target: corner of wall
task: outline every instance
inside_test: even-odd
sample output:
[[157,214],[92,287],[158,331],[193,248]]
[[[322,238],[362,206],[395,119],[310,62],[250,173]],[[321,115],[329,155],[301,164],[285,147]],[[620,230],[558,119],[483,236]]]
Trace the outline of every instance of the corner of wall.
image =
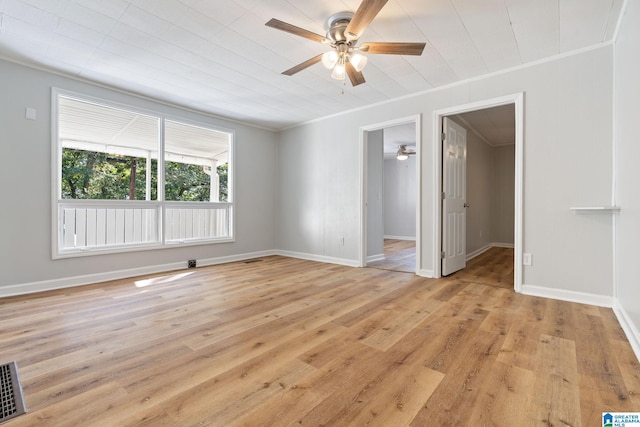
[[616,316],[622,328],[625,333],[630,344],[637,358],[640,362],[640,333],[621,304],[617,298],[614,298],[613,309]]

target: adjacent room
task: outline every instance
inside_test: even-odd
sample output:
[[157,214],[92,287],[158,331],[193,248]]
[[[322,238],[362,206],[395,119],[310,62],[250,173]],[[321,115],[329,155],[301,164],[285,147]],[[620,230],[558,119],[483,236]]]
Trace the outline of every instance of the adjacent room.
[[287,426],[291,425],[464,426],[604,426],[640,411],[640,147],[635,126],[640,110],[640,2],[629,0],[509,0],[234,0],[223,2],[192,0],[0,0],[0,180],[3,190],[0,253],[0,424],[8,426]]

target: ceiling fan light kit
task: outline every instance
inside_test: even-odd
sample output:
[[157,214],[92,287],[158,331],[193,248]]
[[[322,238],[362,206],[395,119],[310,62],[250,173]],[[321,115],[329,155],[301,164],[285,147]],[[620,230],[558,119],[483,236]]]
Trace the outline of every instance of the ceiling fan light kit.
[[326,52],[322,56],[322,63],[325,68],[329,69],[333,69],[333,67],[337,64],[339,57],[338,52],[334,50]]
[[406,145],[400,145],[397,151],[396,155],[396,159],[402,161],[407,160],[410,154],[411,155],[415,155],[416,153],[415,151],[407,148]]
[[368,60],[367,57],[359,53],[356,52],[349,55],[349,62],[353,65],[357,72],[358,71],[362,71],[366,65]]
[[365,82],[362,72],[368,61],[367,57],[361,53],[376,54],[421,55],[426,43],[363,42],[357,47],[358,39],[387,2],[389,0],[363,0],[355,13],[349,12],[340,12],[333,15],[327,20],[327,31],[325,36],[320,35],[276,19],[272,19],[264,25],[331,46],[332,50],[314,57],[281,73],[290,76],[320,62],[328,69],[332,70],[331,77],[338,80],[344,80],[348,75],[353,87]]
[[344,80],[346,75],[344,58],[341,58],[335,66],[331,74],[331,77],[337,80]]

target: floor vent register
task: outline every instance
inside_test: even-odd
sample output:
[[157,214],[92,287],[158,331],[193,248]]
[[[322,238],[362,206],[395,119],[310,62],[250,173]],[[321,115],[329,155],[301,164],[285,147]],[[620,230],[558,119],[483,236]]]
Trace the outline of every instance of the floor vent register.
[[21,385],[19,380],[16,361],[0,366],[0,423],[26,413],[26,408],[24,402]]

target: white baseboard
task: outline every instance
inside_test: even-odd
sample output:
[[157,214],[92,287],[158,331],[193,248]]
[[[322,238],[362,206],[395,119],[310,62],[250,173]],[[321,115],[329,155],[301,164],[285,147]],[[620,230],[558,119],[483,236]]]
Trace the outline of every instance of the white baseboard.
[[507,248],[514,248],[514,244],[512,243],[502,243],[494,242],[486,245],[472,252],[467,254],[465,259],[468,261],[478,256],[494,247]]
[[384,235],[383,238],[386,239],[402,240],[409,241],[416,241],[416,237],[414,236],[400,236],[388,235]]
[[433,270],[419,269],[416,274],[421,277],[430,278],[434,278],[435,276],[435,275]]
[[[186,262],[176,262],[167,264],[147,266],[138,268],[128,269],[55,279],[0,287],[0,298],[5,297],[20,295],[86,285],[108,281],[178,270],[187,268]],[[197,266],[206,266],[238,261],[267,256],[276,255],[274,250],[263,251],[206,259],[197,259]]]
[[377,255],[372,255],[367,257],[366,260],[367,263],[379,261],[385,259],[385,255],[383,254],[375,254]]
[[638,360],[640,361],[640,333],[634,324],[626,311],[622,306],[617,298],[614,300],[613,309],[616,316],[622,328],[625,333],[630,344]]
[[478,249],[467,254],[466,255],[465,260],[468,261],[478,256],[492,248],[493,246],[492,244],[488,244]]
[[332,257],[313,254],[294,252],[292,251],[276,250],[274,254],[277,255],[288,257],[320,262],[327,263],[342,265],[352,267],[360,267],[359,262],[355,260],[349,259],[344,259]]
[[492,245],[492,247],[509,248],[513,249],[515,247],[514,244],[515,243],[504,243],[494,242],[490,245]]
[[582,292],[536,286],[523,284],[522,286],[521,293],[526,295],[542,297],[571,302],[586,304],[603,307],[612,308],[614,303],[614,298],[611,296],[586,293]]
[[219,257],[206,259],[198,260],[197,261],[198,266],[208,266],[240,261],[257,258],[277,255],[276,250],[264,250],[266,251],[261,251],[249,253]]

